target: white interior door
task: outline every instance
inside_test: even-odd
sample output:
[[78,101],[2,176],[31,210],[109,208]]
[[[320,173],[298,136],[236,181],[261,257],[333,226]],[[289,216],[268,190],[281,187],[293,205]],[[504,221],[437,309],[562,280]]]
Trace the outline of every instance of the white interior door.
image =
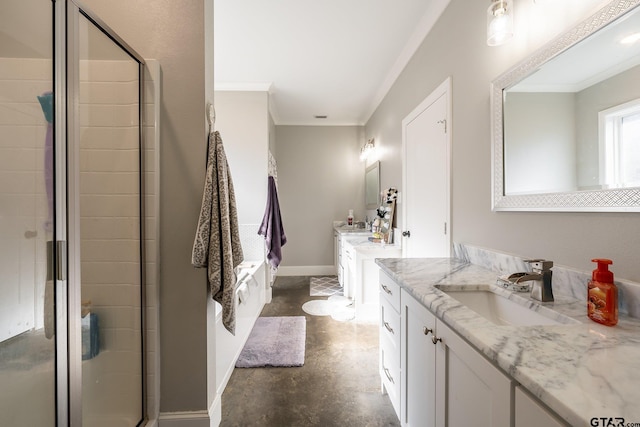
[[403,256],[408,257],[449,257],[451,252],[450,225],[450,92],[451,81],[447,79],[409,115],[403,121],[403,180],[404,194],[402,200],[403,206]]

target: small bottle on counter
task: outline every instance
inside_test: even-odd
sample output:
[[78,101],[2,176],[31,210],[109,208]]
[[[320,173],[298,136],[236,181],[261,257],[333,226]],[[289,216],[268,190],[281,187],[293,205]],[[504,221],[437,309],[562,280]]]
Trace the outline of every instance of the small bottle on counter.
[[609,326],[613,326],[617,324],[618,320],[618,294],[616,285],[613,283],[614,279],[613,272],[608,270],[608,265],[612,264],[612,261],[608,259],[592,259],[592,262],[597,262],[597,269],[593,270],[592,275],[592,279],[588,283],[587,309],[589,318],[594,321]]
[[349,227],[353,227],[354,223],[354,219],[353,210],[351,210],[353,209],[349,210],[347,218],[347,224]]

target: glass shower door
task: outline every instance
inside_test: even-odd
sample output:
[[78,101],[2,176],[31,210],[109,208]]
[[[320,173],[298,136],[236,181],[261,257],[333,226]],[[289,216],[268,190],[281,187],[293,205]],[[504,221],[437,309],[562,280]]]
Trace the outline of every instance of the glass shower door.
[[5,3],[0,14],[0,426],[134,426],[144,423],[143,266],[144,252],[141,224],[143,219],[140,120],[142,60],[97,19],[71,1],[20,0]]
[[140,126],[140,64],[105,27],[78,9],[71,13],[76,20],[77,50],[74,56],[71,86],[77,114],[73,135],[69,138],[75,189],[73,199],[76,226],[70,239],[70,255],[75,273],[70,276],[70,288],[74,294],[75,338],[74,354],[76,367],[80,366],[81,375],[82,426],[135,426],[143,421],[143,353],[142,316],[143,291],[141,222],[142,216]]
[[47,269],[47,253],[51,254],[54,238],[53,143],[54,110],[53,105],[53,54],[52,3],[33,0],[4,3],[0,17],[0,426],[53,426],[56,422],[56,412],[54,290],[53,271]]

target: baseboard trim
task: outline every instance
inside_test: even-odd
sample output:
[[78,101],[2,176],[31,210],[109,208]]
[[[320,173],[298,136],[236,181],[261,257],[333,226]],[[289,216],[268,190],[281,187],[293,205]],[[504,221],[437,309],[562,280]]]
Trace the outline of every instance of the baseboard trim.
[[221,394],[216,393],[216,396],[214,400],[209,409],[210,423],[210,427],[217,427],[220,425],[222,416],[221,409]]
[[160,413],[158,420],[158,427],[208,427],[219,426],[219,421],[217,424],[213,424],[208,411],[204,410],[200,411],[188,411],[174,412]]
[[324,265],[326,266],[319,265],[321,266],[280,266],[277,271],[277,276],[317,276],[336,275],[336,271],[335,266],[331,265]]

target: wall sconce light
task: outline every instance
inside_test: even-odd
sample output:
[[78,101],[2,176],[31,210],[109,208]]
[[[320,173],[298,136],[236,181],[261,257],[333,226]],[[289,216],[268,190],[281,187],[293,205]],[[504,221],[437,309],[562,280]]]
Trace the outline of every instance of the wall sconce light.
[[360,161],[364,161],[374,152],[375,148],[375,142],[374,138],[371,138],[362,146],[360,154]]
[[493,0],[487,11],[487,44],[490,46],[497,46],[505,43],[513,37],[513,0]]

